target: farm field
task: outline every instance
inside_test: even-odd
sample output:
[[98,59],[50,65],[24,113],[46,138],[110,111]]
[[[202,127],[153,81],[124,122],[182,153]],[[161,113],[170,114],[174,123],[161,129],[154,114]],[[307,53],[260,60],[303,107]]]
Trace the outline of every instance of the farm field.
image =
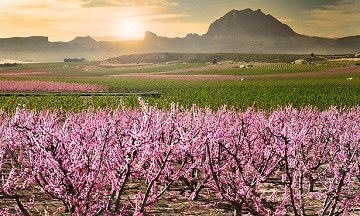
[[[180,64],[158,64],[135,66],[104,66],[99,62],[77,63],[39,63],[10,68],[0,68],[0,131],[2,135],[0,139],[0,151],[1,184],[0,195],[5,204],[0,205],[0,214],[38,214],[46,212],[50,214],[82,214],[163,215],[235,215],[240,212],[253,215],[272,214],[342,214],[357,215],[360,211],[359,129],[360,79],[360,66],[347,62],[321,62],[309,65],[302,65],[271,63],[251,63],[253,68],[234,68],[234,64],[209,65],[202,63]],[[34,83],[43,83],[46,88],[23,88]]]
[[[160,108],[169,108],[172,102],[178,103],[184,108],[191,107],[194,103],[201,107],[208,107],[216,110],[223,105],[243,110],[250,106],[260,109],[268,109],[290,105],[295,107],[314,106],[324,110],[331,106],[346,107],[358,105],[360,100],[359,96],[360,88],[360,66],[351,65],[342,67],[336,64],[322,63],[315,65],[295,65],[291,64],[255,63],[253,68],[233,68],[234,64],[220,65],[213,66],[200,63],[192,64],[176,64],[172,65],[160,64],[142,66],[105,68],[99,66],[99,62],[86,62],[84,63],[58,63],[32,64],[8,69],[0,68],[0,80],[27,81],[47,81],[94,84],[108,88],[108,92],[117,93],[142,93],[151,92],[159,93],[159,97],[144,97],[152,105],[156,105]],[[59,109],[61,105],[66,110],[82,110],[88,107],[101,108],[109,107],[116,108],[121,98],[126,104],[132,107],[138,105],[136,96],[124,97],[108,96],[104,96],[82,97],[77,95],[61,96],[39,96],[19,97],[15,95],[11,97],[0,96],[0,108],[4,110],[14,110],[18,104],[24,104],[30,109],[39,109],[40,107],[52,109]]]
[[[224,67],[219,69],[215,66],[211,65],[206,68],[202,70],[188,70],[184,69],[167,73],[168,74],[175,74],[198,75],[232,75],[236,76],[247,75],[264,75],[279,74],[283,74],[305,72],[311,72],[323,70],[333,68],[333,65],[318,65],[298,64],[300,65],[294,64],[284,64],[278,63],[268,64],[259,64],[254,67],[246,68],[237,68],[241,66],[237,65],[230,67]],[[245,67],[247,64],[241,65]]]
[[201,63],[197,64],[178,64],[174,65],[158,64],[153,64],[137,66],[129,66],[117,67],[115,63],[112,67],[110,63],[105,65],[98,62],[88,62],[76,63],[43,63],[27,64],[20,67],[6,68],[0,68],[3,77],[18,77],[20,76],[38,78],[50,78],[93,77],[101,77],[115,75],[138,73],[150,73],[167,71],[191,68],[206,65]]

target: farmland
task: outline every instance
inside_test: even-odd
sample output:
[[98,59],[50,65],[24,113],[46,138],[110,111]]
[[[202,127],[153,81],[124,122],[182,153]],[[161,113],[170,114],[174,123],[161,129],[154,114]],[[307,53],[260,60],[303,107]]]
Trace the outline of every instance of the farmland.
[[[180,73],[190,75],[208,75],[206,74],[213,75],[233,75],[237,76],[246,75],[263,75],[280,74],[289,73],[310,72],[324,70],[329,69],[335,67],[332,65],[318,65],[298,64],[300,65],[294,64],[280,64],[261,64],[255,67],[247,68],[236,68],[237,65],[230,68],[223,68],[220,70],[216,68],[208,67],[207,69],[199,71],[190,71],[182,70],[177,73]],[[167,73],[170,74],[175,74],[173,73]],[[246,64],[243,65],[246,66]]]
[[[355,215],[359,213],[360,194],[359,137],[360,67],[351,62],[343,61],[317,61],[310,64],[302,65],[268,62],[246,62],[236,63],[222,62],[216,65],[202,63],[171,63],[118,65],[95,62],[69,63],[38,63],[0,69],[0,164],[1,172],[0,195],[5,204],[0,206],[0,214],[38,214],[46,212],[52,214],[77,214],[90,215],[99,214],[128,215],[154,214],[158,215],[192,213],[215,215],[264,214],[346,214]],[[35,84],[43,83],[46,88],[23,88]],[[238,68],[243,64],[252,64],[251,68]]]
[[[253,68],[233,68],[235,64],[215,65],[207,65],[203,63],[183,64],[174,64],[170,65],[160,64],[126,67],[100,67],[98,62],[86,62],[82,63],[59,63],[31,64],[8,69],[1,68],[0,80],[27,81],[47,81],[94,84],[100,86],[105,86],[113,93],[139,93],[154,92],[159,93],[160,97],[144,97],[148,102],[161,108],[169,108],[172,102],[179,103],[183,108],[190,107],[195,103],[199,106],[217,109],[225,104],[230,107],[243,110],[250,106],[260,109],[271,109],[280,106],[291,105],[298,108],[310,105],[324,110],[331,106],[346,107],[354,106],[359,104],[360,80],[360,74],[357,66],[347,66],[352,70],[341,70],[339,65],[328,62],[306,65],[263,63],[255,64]],[[25,104],[30,109],[37,109],[41,107],[58,110],[61,106],[67,110],[82,110],[88,107],[101,108],[116,108],[121,98],[128,106],[137,106],[137,96],[124,97],[108,96],[103,96],[96,96],[84,98],[76,95],[62,96],[54,96],[50,95],[42,96],[17,97],[15,93],[12,97],[0,96],[0,108],[4,110],[14,110],[17,104]]]

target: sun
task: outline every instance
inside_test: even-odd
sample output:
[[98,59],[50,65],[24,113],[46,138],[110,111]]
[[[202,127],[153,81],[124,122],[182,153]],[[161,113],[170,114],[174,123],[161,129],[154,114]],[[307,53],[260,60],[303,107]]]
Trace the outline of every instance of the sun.
[[135,39],[139,39],[143,37],[143,32],[141,24],[138,21],[134,20],[125,20],[121,22],[120,27],[120,37],[121,37],[128,40]]

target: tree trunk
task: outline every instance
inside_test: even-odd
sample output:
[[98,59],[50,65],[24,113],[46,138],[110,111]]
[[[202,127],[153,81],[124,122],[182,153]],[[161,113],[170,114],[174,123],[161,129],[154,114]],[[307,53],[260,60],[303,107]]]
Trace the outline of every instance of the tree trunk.
[[315,181],[312,177],[311,175],[309,178],[309,192],[314,192],[314,189]]
[[234,216],[241,216],[242,214],[242,210],[241,206],[237,205],[233,205],[234,211]]

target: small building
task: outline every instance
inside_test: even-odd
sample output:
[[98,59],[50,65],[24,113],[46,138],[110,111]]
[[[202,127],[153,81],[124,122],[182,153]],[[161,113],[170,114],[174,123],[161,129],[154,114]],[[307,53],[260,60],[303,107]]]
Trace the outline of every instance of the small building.
[[307,61],[303,59],[297,59],[299,60],[295,60],[294,63],[295,64],[308,64],[308,61]]
[[360,58],[360,52],[356,54],[355,53],[355,57]]
[[235,68],[250,68],[255,67],[251,64],[246,64],[248,65],[243,65],[232,67]]

